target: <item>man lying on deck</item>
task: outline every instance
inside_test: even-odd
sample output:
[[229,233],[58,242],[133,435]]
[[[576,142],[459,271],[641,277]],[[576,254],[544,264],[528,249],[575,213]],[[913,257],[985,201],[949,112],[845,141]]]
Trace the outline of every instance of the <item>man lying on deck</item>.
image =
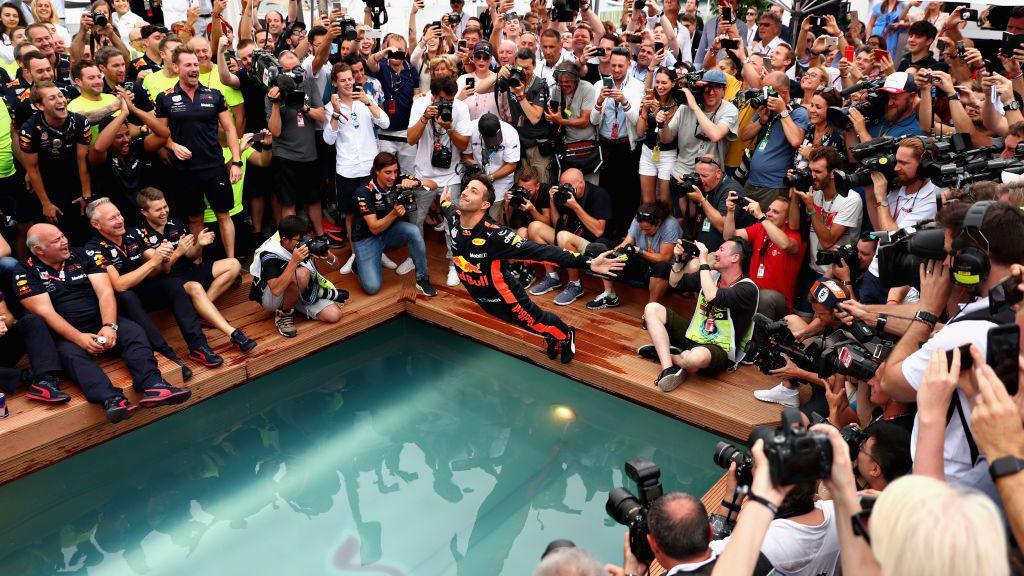
[[588,268],[596,273],[614,276],[613,272],[623,268],[624,263],[610,258],[611,252],[606,252],[596,257],[571,252],[555,246],[540,244],[525,240],[509,228],[484,219],[496,197],[490,178],[481,175],[473,178],[463,187],[456,211],[451,201],[451,194],[447,187],[441,196],[441,206],[451,230],[448,240],[458,276],[472,298],[488,313],[505,321],[546,337],[548,357],[553,360],[560,354],[561,363],[570,363],[575,353],[574,328],[569,327],[557,316],[542,309],[530,300],[525,290],[509,269],[508,261],[519,261],[555,264],[563,267]]

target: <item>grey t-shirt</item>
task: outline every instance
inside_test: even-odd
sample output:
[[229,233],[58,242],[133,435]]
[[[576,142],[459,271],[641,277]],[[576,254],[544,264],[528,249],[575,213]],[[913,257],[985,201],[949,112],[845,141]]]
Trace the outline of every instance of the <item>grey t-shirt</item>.
[[682,231],[675,217],[667,217],[655,232],[654,235],[649,236],[643,233],[637,220],[633,220],[628,231],[628,236],[634,239],[634,243],[640,251],[659,253],[663,244],[675,244],[676,240],[682,237]]
[[[273,140],[272,151],[273,157],[294,161],[306,162],[315,160],[317,156],[316,149],[316,122],[306,114],[300,112],[302,106],[291,105],[283,102],[280,108],[282,123],[281,134]],[[305,94],[305,104],[312,108],[323,108],[323,104],[313,77],[307,74],[298,90]],[[272,105],[267,97],[265,104],[268,119],[272,112]],[[299,121],[300,114],[302,119],[301,127]]]
[[[586,115],[589,120],[589,112],[596,105],[596,92],[593,85],[586,82],[580,82],[568,102],[564,103],[564,110],[568,112],[568,119],[579,119],[584,111],[588,111]],[[583,128],[565,127],[565,134],[564,139],[565,143],[570,143],[596,139],[596,127],[589,123]],[[556,86],[552,92],[552,103],[562,104],[563,95],[560,87]]]
[[705,113],[714,124],[723,124],[729,127],[729,134],[717,143],[712,142],[706,138],[698,122],[696,114],[687,106],[681,106],[669,123],[669,130],[676,130],[678,149],[671,173],[675,178],[693,172],[695,159],[706,154],[712,154],[722,166],[729,144],[738,137],[738,109],[730,102],[724,100],[716,110]]

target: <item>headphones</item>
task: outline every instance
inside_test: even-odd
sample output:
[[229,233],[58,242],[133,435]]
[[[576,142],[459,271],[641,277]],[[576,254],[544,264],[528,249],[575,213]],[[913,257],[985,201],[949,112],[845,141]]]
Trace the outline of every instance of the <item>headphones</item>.
[[[960,234],[953,242],[953,262],[952,266],[953,280],[956,284],[964,287],[976,289],[985,281],[990,270],[989,247],[989,242],[981,230],[986,213],[995,200],[976,202],[970,206],[965,216]],[[972,240],[978,244],[984,244],[984,249],[973,246],[966,246],[965,238]]]

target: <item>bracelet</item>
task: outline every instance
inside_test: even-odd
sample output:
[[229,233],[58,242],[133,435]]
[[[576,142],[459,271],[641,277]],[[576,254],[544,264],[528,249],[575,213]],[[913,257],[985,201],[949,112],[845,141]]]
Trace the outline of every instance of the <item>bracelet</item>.
[[755,502],[764,506],[772,512],[773,516],[777,515],[779,510],[777,506],[771,502],[764,498],[755,494],[751,491],[747,491],[747,498],[751,501]]
[[1024,70],[1021,70],[1023,71],[1017,73],[1016,75],[1009,77],[1007,77],[1007,79],[1013,81],[1021,78],[1024,77]]

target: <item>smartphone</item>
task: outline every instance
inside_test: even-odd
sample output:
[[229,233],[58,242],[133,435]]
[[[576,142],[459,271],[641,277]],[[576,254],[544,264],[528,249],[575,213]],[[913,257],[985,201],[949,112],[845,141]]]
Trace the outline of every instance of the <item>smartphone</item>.
[[965,9],[960,13],[961,19],[965,22],[977,22],[979,14],[978,9]]
[[665,44],[662,42],[654,42],[654,47],[655,53],[662,51],[665,47]]
[[643,36],[639,34],[628,34],[627,37],[627,42],[631,44],[639,44],[643,41]]
[[1015,49],[1024,49],[1024,35],[1020,34],[1012,34],[1008,32],[1003,32],[1001,50],[1002,54],[1007,57],[1013,57]]
[[[960,372],[973,368],[973,358],[970,353],[970,344],[965,344],[958,347],[960,354]],[[951,367],[953,359],[953,350],[946,350],[947,367]]]
[[467,40],[465,39],[460,39],[458,42],[458,49],[461,50],[466,50],[467,46]]
[[872,55],[875,60],[880,62],[889,57],[889,54],[887,50],[877,49],[872,50]]
[[853,63],[855,59],[855,47],[852,45],[847,45],[844,54],[844,58],[849,62]]
[[223,55],[227,58],[231,59],[235,59],[236,58],[236,54],[235,50],[225,50]]
[[593,55],[597,57],[602,57],[606,56],[607,53],[604,47],[596,47],[594,48],[593,49]]
[[614,86],[613,83],[613,79],[609,77],[604,77],[603,79],[602,77],[603,88],[611,90]]
[[335,13],[341,11],[342,7],[340,2],[332,2],[331,5],[331,13]]
[[957,56],[961,61],[965,59],[966,55],[966,47],[963,41],[957,41],[955,46],[956,48],[956,52]]
[[720,42],[722,48],[727,50],[732,49],[737,49],[739,46],[739,40],[734,38],[723,38]]
[[825,36],[825,46],[831,48],[837,48],[839,44],[839,38],[832,36]]
[[811,16],[809,18],[811,27],[823,28],[826,24],[826,19],[822,16]]
[[406,60],[406,52],[404,51],[396,50],[391,52],[389,59],[398,60]]
[[986,361],[993,369],[1006,388],[1007,392],[1012,396],[1016,394],[1019,388],[1018,359],[1019,353],[1020,327],[1013,323],[993,327],[988,331]]
[[475,87],[475,78],[473,77],[467,77],[465,80],[465,87],[468,89],[474,89]]
[[512,11],[510,11],[503,14],[503,20],[507,22],[507,21],[518,20],[518,16],[516,12]]
[[720,9],[721,21],[730,24],[734,22],[734,16],[733,9],[728,6],[722,6]]

